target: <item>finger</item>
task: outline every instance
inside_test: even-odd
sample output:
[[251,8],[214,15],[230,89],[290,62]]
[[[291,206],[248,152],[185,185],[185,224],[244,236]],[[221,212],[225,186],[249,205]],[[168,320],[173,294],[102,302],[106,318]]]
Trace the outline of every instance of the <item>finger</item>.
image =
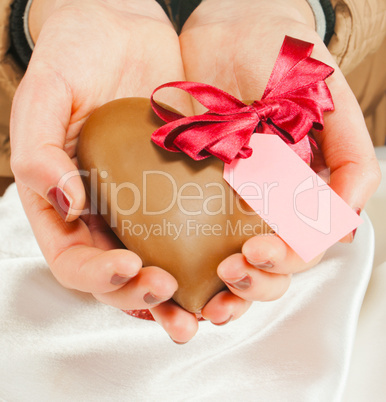
[[69,223],[64,222],[47,202],[34,192],[18,182],[18,190],[38,243],[43,245],[42,251],[54,275],[61,284],[66,287],[86,292],[108,292],[117,289],[138,273],[142,266],[141,259],[131,251],[122,249],[105,251],[97,248],[86,224],[81,220]]
[[41,71],[29,70],[19,87],[13,103],[11,125],[11,144],[12,150],[11,163],[13,172],[18,180],[32,189],[42,197],[51,203],[64,220],[72,221],[81,213],[85,200],[85,191],[78,170],[70,158],[75,153],[75,149],[71,148],[73,144],[66,139],[66,130],[70,123],[72,102],[72,94],[63,78],[49,69],[42,67]]
[[198,329],[198,321],[195,314],[188,312],[180,307],[174,301],[168,301],[150,309],[155,321],[161,325],[169,335],[174,342],[178,344],[184,344],[193,338]]
[[281,238],[276,235],[258,235],[247,240],[242,247],[242,253],[248,263],[258,269],[277,274],[288,275],[306,270],[319,263],[323,255],[322,253],[306,264],[303,259],[284,242]]
[[138,274],[142,266],[141,259],[134,253],[128,250],[113,250],[103,251],[95,247],[84,245],[79,245],[67,249],[59,254],[55,260],[50,262],[51,271],[59,282],[65,287],[91,293],[102,293],[114,291],[127,283]]
[[158,267],[147,267],[141,269],[139,273],[124,286],[113,292],[98,293],[93,293],[94,297],[98,300],[104,303],[123,310],[144,309],[158,305],[170,299],[178,288],[177,282],[170,274]]
[[252,303],[251,301],[244,300],[231,292],[227,290],[221,292],[216,295],[206,304],[201,313],[204,318],[211,321],[215,325],[221,326],[226,324],[239,318],[248,310]]
[[231,292],[242,299],[250,301],[271,301],[280,298],[287,290],[290,284],[291,275],[287,275],[272,273],[257,269],[250,265],[242,254],[234,254],[222,261],[218,268],[218,275],[226,284]]
[[[327,165],[331,170],[330,185],[358,214],[364,208],[367,201],[379,185],[381,176],[379,167],[371,140],[365,124],[362,112],[352,92],[340,71],[336,70],[328,82],[335,104],[335,111],[325,115],[325,125],[323,131],[313,133],[323,153]],[[345,240],[352,240],[353,236],[351,233]]]

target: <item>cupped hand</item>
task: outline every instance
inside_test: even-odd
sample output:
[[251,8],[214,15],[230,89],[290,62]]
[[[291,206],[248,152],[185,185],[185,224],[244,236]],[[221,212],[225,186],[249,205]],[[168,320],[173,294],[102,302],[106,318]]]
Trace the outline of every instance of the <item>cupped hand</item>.
[[[21,199],[40,247],[55,277],[66,287],[92,293],[100,301],[122,309],[142,309],[157,306],[171,297],[177,288],[177,282],[170,274],[158,267],[142,267],[141,259],[131,251],[123,249],[101,218],[96,215],[79,215],[86,205],[85,191],[77,169],[76,154],[78,135],[83,124],[94,109],[111,100],[123,97],[149,97],[153,89],[164,82],[185,79],[180,53],[178,37],[162,9],[154,0],[108,1],[80,0],[34,0],[30,20],[33,39],[37,40],[31,61],[14,99],[11,125],[12,165]],[[177,308],[177,316],[162,310],[154,314],[173,339],[183,342],[191,338],[197,330],[197,321],[194,315]],[[190,113],[191,104],[187,98],[177,98],[173,93],[173,102],[183,113]],[[171,103],[166,92],[163,102]],[[169,302],[172,311],[176,310],[175,304]]]
[[[187,80],[213,85],[243,100],[259,100],[263,93],[285,36],[291,36],[314,44],[313,57],[333,67],[336,72],[326,80],[335,104],[335,112],[325,113],[323,131],[313,131],[323,158],[315,158],[314,168],[317,172],[330,168],[330,185],[355,211],[360,212],[379,184],[380,175],[373,148],[360,108],[344,77],[323,42],[315,32],[314,17],[306,1],[302,0],[241,1],[225,0],[205,0],[193,13],[185,24],[180,35],[181,51]],[[240,254],[230,256],[219,265],[218,274],[230,289],[215,296],[203,309],[203,316],[215,323],[225,323],[242,315],[254,300],[268,301],[279,298],[289,287],[291,274],[308,269],[321,260],[321,255],[306,265],[278,236],[257,236],[246,242]],[[194,103],[195,112],[201,114],[204,110],[200,104]],[[351,241],[354,234],[350,234],[342,241]]]

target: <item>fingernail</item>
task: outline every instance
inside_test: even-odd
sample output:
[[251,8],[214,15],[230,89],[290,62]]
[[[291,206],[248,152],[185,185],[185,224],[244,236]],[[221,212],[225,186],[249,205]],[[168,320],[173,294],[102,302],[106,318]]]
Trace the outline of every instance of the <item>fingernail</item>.
[[[359,217],[361,213],[361,208],[355,208],[354,210],[358,215]],[[352,232],[352,240],[354,240],[356,232],[357,232],[357,228],[355,228]]]
[[213,322],[211,323],[217,326],[221,326],[225,325],[230,322],[233,318],[233,315],[231,315],[227,320],[221,323],[215,323]]
[[251,278],[249,275],[245,275],[243,278],[235,282],[230,282],[226,281],[227,284],[232,287],[238,290],[244,290],[248,289],[251,285]]
[[169,299],[161,299],[155,296],[151,293],[150,292],[146,294],[145,294],[143,298],[143,299],[147,304],[152,305],[158,304],[167,300]]
[[266,269],[273,268],[274,264],[270,261],[269,260],[262,262],[255,262],[247,259],[248,263],[252,265],[257,268],[264,269]]
[[47,194],[47,198],[48,200],[54,208],[64,221],[66,221],[71,205],[71,199],[64,192],[61,188],[57,187],[51,187],[48,192]]
[[127,277],[121,276],[117,274],[114,274],[111,279],[110,283],[114,285],[121,285],[126,283],[130,281],[131,277]]

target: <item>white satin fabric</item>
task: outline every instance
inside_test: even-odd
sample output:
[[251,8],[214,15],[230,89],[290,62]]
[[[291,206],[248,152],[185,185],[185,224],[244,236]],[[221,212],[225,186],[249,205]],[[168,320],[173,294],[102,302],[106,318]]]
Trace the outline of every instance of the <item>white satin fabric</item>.
[[376,151],[383,177],[379,188],[368,204],[366,209],[373,223],[375,232],[375,255],[372,275],[361,310],[345,393],[343,398],[344,402],[386,402],[386,275],[386,147],[378,147]]
[[310,271],[295,275],[289,291],[279,301],[263,303],[256,302],[243,317],[222,327],[217,327],[208,322],[201,322],[198,335],[186,345],[175,345],[157,324],[128,316],[116,309],[98,303],[89,295],[62,288],[52,276],[35,241],[13,184],[0,201],[0,399],[6,401],[278,401],[341,401],[349,370],[359,312],[371,273],[374,247],[373,229],[366,215],[364,224],[358,229],[355,241],[352,245],[337,244],[330,249],[321,263]]

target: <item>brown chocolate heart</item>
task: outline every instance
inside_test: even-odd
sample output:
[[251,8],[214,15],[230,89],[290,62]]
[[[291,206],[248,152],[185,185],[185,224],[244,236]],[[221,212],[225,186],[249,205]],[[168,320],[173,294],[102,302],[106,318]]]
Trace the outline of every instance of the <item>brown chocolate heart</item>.
[[222,178],[223,162],[213,157],[200,161],[194,161],[184,154],[165,151],[151,142],[151,134],[164,123],[153,112],[148,98],[127,98],[113,101],[97,109],[85,123],[80,136],[77,154],[80,168],[90,173],[85,178],[86,187],[92,199],[98,206],[99,211],[125,246],[139,255],[145,266],[152,265],[159,266],[173,275],[178,282],[179,287],[173,297],[175,301],[188,311],[197,312],[218,292],[225,287],[217,275],[217,267],[221,261],[230,255],[241,251],[242,244],[250,237],[256,234],[270,232],[270,228],[246,204]]

